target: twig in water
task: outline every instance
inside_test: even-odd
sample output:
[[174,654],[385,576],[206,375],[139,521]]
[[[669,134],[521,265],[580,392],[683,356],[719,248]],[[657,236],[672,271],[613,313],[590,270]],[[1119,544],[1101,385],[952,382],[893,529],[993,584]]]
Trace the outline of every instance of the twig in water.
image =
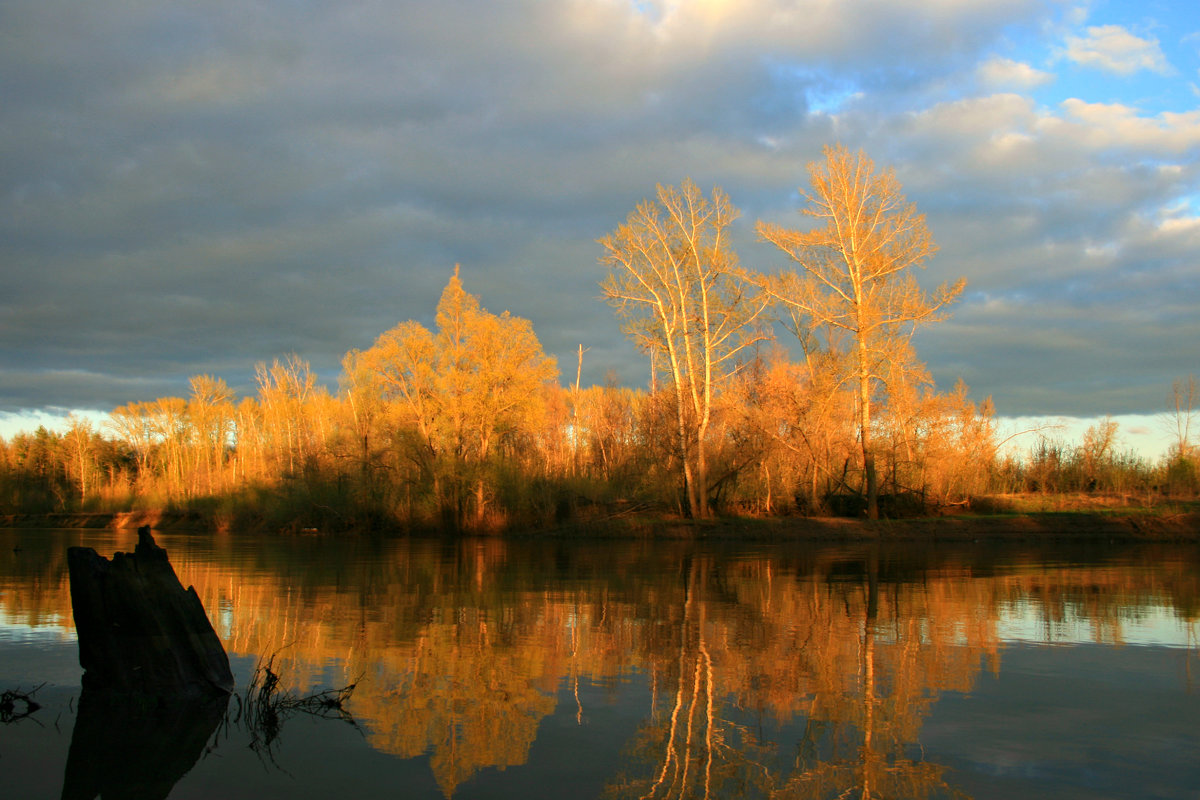
[[260,660],[243,698],[239,698],[238,722],[244,721],[251,738],[250,746],[261,758],[264,754],[278,768],[274,755],[274,746],[280,735],[283,723],[293,711],[330,719],[339,719],[358,729],[357,722],[345,707],[357,685],[357,681],[343,688],[326,690],[303,696],[279,690],[280,676],[273,670],[275,653],[264,662]]
[[19,689],[6,690],[0,694],[0,722],[7,724],[13,723],[29,717],[35,712],[41,708],[40,704],[33,700],[32,696],[46,684],[42,683],[27,692],[23,692]]

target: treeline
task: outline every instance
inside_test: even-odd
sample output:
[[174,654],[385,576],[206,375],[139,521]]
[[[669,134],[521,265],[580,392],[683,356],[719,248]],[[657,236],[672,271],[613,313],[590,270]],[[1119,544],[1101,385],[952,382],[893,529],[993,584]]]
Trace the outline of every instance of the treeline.
[[[192,378],[190,396],[127,404],[114,410],[104,431],[75,418],[65,433],[22,435],[0,447],[0,511],[172,509],[199,511],[227,525],[255,522],[326,530],[384,528],[477,531],[556,524],[652,509],[702,518],[714,513],[899,515],[958,504],[992,491],[1132,491],[1154,487],[1196,492],[1196,458],[1188,429],[1196,396],[1195,380],[1175,392],[1179,442],[1169,463],[1155,468],[1116,451],[1115,424],[1091,431],[1078,449],[1046,442],[1028,461],[998,460],[992,405],[969,401],[965,385],[939,394],[911,345],[916,326],[942,320],[964,283],[924,293],[911,275],[936,250],[922,217],[903,197],[892,171],[879,172],[865,155],[834,146],[811,168],[812,190],[803,193],[816,227],[799,232],[760,222],[758,232],[787,256],[794,268],[771,274],[744,269],[730,245],[729,227],[739,214],[719,188],[706,198],[692,182],[660,189],[600,243],[609,273],[600,286],[630,339],[650,358],[649,391],[602,385],[564,387],[527,319],[489,313],[463,287],[456,268],[437,306],[435,331],[409,320],[382,334],[371,348],[346,354],[336,394],[318,384],[308,364],[296,356],[257,367],[257,395],[238,400],[223,380],[205,375]],[[799,360],[774,342],[775,322],[795,335]]]
[[[88,419],[74,418],[64,434],[40,430],[0,442],[0,512],[107,511],[159,508],[198,511],[232,524],[261,518],[272,524],[326,529],[386,527],[492,530],[515,525],[544,525],[644,509],[688,513],[673,443],[671,390],[646,391],[608,385],[576,388],[537,378],[517,388],[518,373],[488,359],[469,359],[428,375],[438,380],[419,396],[393,396],[397,328],[368,351],[348,354],[340,391],[335,395],[318,385],[308,365],[295,357],[259,367],[257,395],[236,400],[224,381],[203,375],[193,379],[191,396],[128,404],[112,411],[110,422],[98,430]],[[711,502],[722,513],[784,514],[846,512],[861,488],[861,469],[856,460],[852,397],[843,390],[817,395],[802,377],[803,367],[774,354],[756,357],[720,397],[710,426]],[[987,488],[993,436],[988,409],[978,410],[961,391],[944,397],[924,391],[879,419],[885,494],[917,496],[932,504],[955,502]],[[467,381],[477,381],[483,389],[464,390]]]
[[[278,528],[492,530],[587,520],[643,509],[688,513],[672,433],[672,389],[559,386],[526,323],[480,310],[454,277],[446,293],[471,302],[470,325],[456,327],[463,348],[456,359],[441,338],[406,323],[385,335],[368,351],[349,353],[338,393],[320,386],[306,363],[294,357],[258,367],[256,395],[238,400],[222,379],[193,377],[190,396],[127,404],[114,410],[104,427],[73,417],[66,432],[37,431],[0,441],[0,513],[166,509],[201,512],[226,525],[262,522]],[[925,384],[894,394],[874,424],[885,514],[916,513],[997,492],[1152,492],[1194,497],[1198,487],[1196,449],[1174,450],[1157,465],[1119,449],[1116,422],[1099,422],[1078,445],[1042,436],[1023,458],[999,457],[991,407],[972,404],[963,386],[941,395]],[[865,512],[853,394],[820,369],[772,350],[755,354],[718,398],[709,432],[711,501],[720,514],[861,514]],[[408,364],[428,378],[420,394],[405,395],[396,387],[403,336],[424,340],[443,362]],[[491,335],[515,350],[502,359],[479,339]],[[532,358],[543,372],[515,368]]]
[[[438,305],[435,332],[408,321],[383,334],[372,348],[347,354],[337,395],[320,386],[308,365],[295,356],[257,368],[257,395],[238,400],[223,380],[209,376],[193,377],[190,396],[133,403],[115,409],[102,431],[76,417],[63,435],[40,430],[0,445],[0,508],[9,511],[168,509],[198,511],[228,526],[256,522],[293,528],[486,531],[588,520],[644,509],[689,514],[678,443],[674,386],[639,391],[615,385],[563,387],[526,320],[488,313],[463,287],[456,270]],[[715,397],[704,442],[708,466],[707,502],[722,513],[785,514],[862,513],[863,505],[854,395],[836,376],[841,367],[832,355],[797,364],[777,350],[758,348]],[[976,408],[961,388],[946,396],[916,384],[894,395],[874,423],[885,498],[906,498],[910,508],[955,502],[985,489],[994,447],[990,407]]]

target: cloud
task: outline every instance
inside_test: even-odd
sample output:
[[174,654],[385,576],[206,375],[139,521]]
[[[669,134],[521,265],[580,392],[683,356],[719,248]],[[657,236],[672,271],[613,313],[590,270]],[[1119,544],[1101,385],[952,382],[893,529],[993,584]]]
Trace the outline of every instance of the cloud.
[[1134,108],[1122,104],[1090,103],[1072,97],[1061,104],[1067,118],[1062,124],[1070,129],[1073,134],[1087,137],[1091,145],[1099,149],[1132,148],[1152,153],[1180,155],[1200,145],[1200,111],[1181,113],[1164,112],[1151,117],[1142,115]]
[[1192,157],[1200,143],[1194,115],[1146,115],[1124,106],[1068,102],[1056,109],[1043,107],[1020,95],[997,94],[939,103],[896,119],[880,132],[897,148],[898,172],[909,195],[926,214],[941,251],[921,279],[931,284],[965,275],[969,286],[952,319],[919,334],[917,348],[941,386],[949,386],[960,375],[979,393],[994,395],[999,413],[1124,413],[1153,408],[1173,372],[1186,371],[1189,358],[1175,345],[1200,334],[1192,308],[1200,299],[1200,220],[1188,198],[1196,194],[1200,172]]
[[993,88],[1031,89],[1048,84],[1054,80],[1053,74],[1039,70],[1027,64],[1000,57],[993,57],[981,63],[978,69],[979,79],[983,85]]
[[[1040,0],[637,2],[622,0],[322,4],[234,3],[14,0],[6,6],[0,74],[6,75],[0,144],[0,411],[51,406],[90,408],[187,392],[187,377],[208,372],[252,393],[254,363],[296,352],[334,386],[342,355],[410,317],[428,323],[454,263],[487,308],[531,318],[543,345],[565,365],[585,345],[584,381],[600,382],[610,367],[628,384],[645,384],[646,368],[599,297],[596,239],[616,227],[659,183],[721,185],[743,212],[736,234],[742,263],[767,268],[779,255],[755,240],[752,223],[762,216],[792,225],[808,163],[834,140],[865,149],[882,166],[894,166],[943,248],[921,279],[934,283],[964,275],[993,306],[966,299],[945,329],[923,332],[920,354],[947,385],[960,373],[1007,412],[1070,413],[1076,404],[1147,404],[1188,353],[1183,307],[1200,305],[1191,266],[1199,262],[1193,213],[1179,201],[1198,192],[1196,112],[1152,114],[1079,91],[1065,103],[1033,102],[1028,91],[1063,84],[1054,75],[996,53],[1048,52],[1064,10]],[[1101,25],[1079,41],[1084,52],[1115,41]],[[1088,374],[1096,393],[1077,390]]]
[[1120,25],[1089,26],[1086,36],[1067,36],[1065,54],[1068,59],[1080,65],[1124,76],[1145,70],[1164,75],[1172,74],[1173,70],[1167,61],[1157,39],[1138,37]]

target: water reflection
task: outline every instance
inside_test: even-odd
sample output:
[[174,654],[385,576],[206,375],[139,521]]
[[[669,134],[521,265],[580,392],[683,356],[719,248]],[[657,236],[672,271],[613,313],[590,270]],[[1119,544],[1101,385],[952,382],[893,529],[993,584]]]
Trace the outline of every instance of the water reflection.
[[[991,625],[980,625],[970,608],[975,598],[971,591],[929,593],[929,587],[880,586],[878,553],[871,552],[858,564],[843,561],[838,567],[860,566],[863,579],[831,581],[772,574],[771,563],[743,562],[736,571],[725,570],[703,556],[692,561],[685,586],[677,652],[660,652],[652,665],[656,688],[653,713],[634,750],[652,768],[622,779],[613,795],[620,797],[661,798],[748,796],[795,797],[928,797],[949,791],[940,766],[923,762],[914,751],[922,718],[941,690],[968,690],[984,653],[994,657],[997,643]],[[803,720],[803,732],[791,761],[783,760],[775,744],[756,734],[745,713],[748,709],[780,721]],[[760,613],[737,614],[731,627],[726,611],[731,607]]]
[[[232,655],[255,658],[272,652],[291,692],[359,682],[349,707],[374,750],[408,759],[425,758],[441,795],[458,795],[474,776],[552,758],[586,765],[589,753],[567,752],[545,733],[551,716],[582,728],[605,716],[599,702],[635,707],[640,724],[603,732],[622,741],[622,755],[594,791],[616,798],[751,797],[964,797],[953,771],[922,750],[922,730],[943,697],[971,695],[981,677],[1001,673],[1006,639],[1123,643],[1147,633],[1185,648],[1195,644],[1200,575],[1194,549],[1155,548],[1097,553],[866,546],[737,548],[673,542],[528,543],[487,540],[462,542],[162,537],[183,582],[195,586]],[[31,627],[70,617],[64,564],[27,546],[0,583],[3,619]]]
[[160,800],[169,796],[176,784],[196,763],[227,711],[229,697],[148,702],[110,691],[85,689],[80,698],[64,775],[62,800],[92,800],[97,797],[136,800]]

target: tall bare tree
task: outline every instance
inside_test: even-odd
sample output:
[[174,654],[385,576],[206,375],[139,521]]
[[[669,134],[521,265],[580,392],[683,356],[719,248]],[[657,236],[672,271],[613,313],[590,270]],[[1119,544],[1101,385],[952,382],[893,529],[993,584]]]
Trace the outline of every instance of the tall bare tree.
[[715,394],[737,367],[739,353],[764,336],[755,324],[766,307],[765,299],[740,277],[736,256],[729,242],[729,227],[739,214],[719,188],[707,199],[689,179],[679,188],[658,186],[656,203],[642,201],[624,224],[600,240],[605,252],[600,260],[612,270],[601,284],[605,296],[622,321],[622,329],[663,371],[673,386],[677,443],[689,508],[695,518],[710,515],[706,437],[712,418]]
[[852,153],[840,145],[824,148],[825,162],[809,164],[812,191],[801,191],[808,205],[801,212],[815,221],[814,227],[803,232],[761,222],[756,226],[761,237],[783,250],[802,270],[761,277],[758,282],[765,292],[810,319],[812,327],[839,330],[848,334],[858,400],[858,422],[869,517],[878,516],[878,486],[871,437],[872,401],[886,391],[888,367],[898,357],[916,325],[946,318],[942,310],[959,296],[966,281],[941,286],[931,295],[924,294],[913,277],[910,268],[919,267],[937,250],[923,217],[905,198],[893,170],[876,171],[874,163],[862,151]]
[[1200,386],[1195,375],[1190,375],[1186,378],[1177,379],[1173,382],[1169,400],[1170,407],[1166,421],[1166,427],[1173,436],[1172,451],[1180,460],[1191,459],[1192,443],[1192,429],[1200,410]]
[[264,430],[270,438],[271,447],[278,459],[279,472],[293,478],[312,451],[314,444],[305,412],[317,390],[316,377],[308,363],[296,354],[291,354],[282,361],[275,359],[269,369],[264,361],[256,365],[256,376]]
[[78,485],[81,501],[86,502],[90,494],[94,493],[93,475],[95,471],[96,439],[91,420],[72,414],[67,417],[68,429],[62,439],[68,458],[68,474],[72,474]]
[[154,441],[153,411],[150,403],[142,402],[131,402],[115,409],[110,413],[108,425],[118,439],[124,440],[134,452],[137,464],[139,481],[150,481],[150,459]]
[[195,430],[196,470],[204,480],[204,491],[211,493],[217,488],[217,482],[222,480],[226,454],[233,425],[233,393],[224,380],[207,375],[192,376],[189,382],[192,392],[189,402],[189,415]]

